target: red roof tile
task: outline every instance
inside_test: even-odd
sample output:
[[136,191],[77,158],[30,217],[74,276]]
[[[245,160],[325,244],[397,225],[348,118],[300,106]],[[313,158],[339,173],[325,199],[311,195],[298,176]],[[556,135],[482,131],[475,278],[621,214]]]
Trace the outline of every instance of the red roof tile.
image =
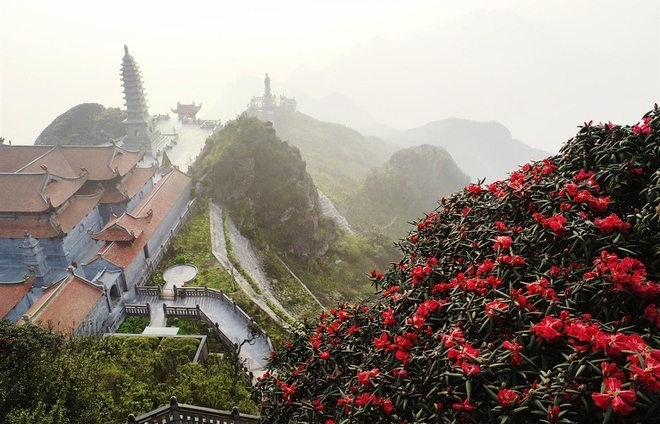
[[38,174],[8,174],[4,173],[0,175],[0,212],[29,212],[46,211],[49,207],[43,194],[42,189],[46,176],[44,173]]
[[126,198],[119,190],[117,187],[112,187],[106,189],[99,203],[106,204],[114,204],[123,202]]
[[32,162],[39,157],[43,155],[53,148],[53,146],[17,146],[4,144],[0,146],[0,172],[5,173],[12,173]]
[[120,216],[112,218],[100,232],[96,234],[90,234],[91,238],[98,241],[108,241],[131,242],[138,238],[142,233],[145,226],[149,225],[152,215],[150,214],[140,217],[136,217],[131,214],[125,213]]
[[55,237],[59,235],[58,231],[53,226],[49,220],[0,220],[0,238],[23,238],[25,230],[26,231],[35,238],[48,238]]
[[59,178],[49,174],[44,190],[44,194],[50,201],[53,206],[57,208],[63,204],[68,200],[84,185],[87,180],[87,175],[83,175],[76,178]]
[[64,203],[82,187],[86,180],[86,176],[71,178],[62,178],[47,174],[43,172],[35,174],[0,174],[0,212],[46,212],[50,207],[47,201],[49,198],[53,207],[58,207]]
[[91,311],[103,294],[103,289],[79,276],[69,276],[45,290],[42,296],[27,312],[32,322],[46,328],[50,328],[54,331],[66,335],[71,335],[80,325]]
[[122,181],[119,188],[121,192],[126,194],[129,199],[132,199],[155,174],[158,168],[155,162],[150,168],[141,168],[135,167]]
[[64,234],[68,234],[86,215],[90,213],[99,202],[104,192],[100,191],[93,195],[76,195],[73,199],[59,215],[53,217],[54,222],[59,223],[61,229]]
[[126,242],[112,242],[101,256],[112,263],[122,267],[126,267],[132,263],[137,255],[141,254],[143,248],[153,233],[159,226],[170,210],[175,201],[180,198],[191,181],[190,177],[178,170],[172,170],[160,180],[147,196],[136,206],[132,213],[133,216],[145,216],[150,209],[153,217],[142,227],[142,234],[134,241],[130,243]]
[[61,148],[57,147],[44,154],[15,172],[19,173],[42,173],[47,170],[48,173],[62,177],[66,177],[71,178],[79,176],[82,172],[80,168],[73,168],[62,154]]
[[173,113],[185,115],[194,115],[201,109],[202,105],[186,104],[184,104],[178,103],[176,109],[171,109]]
[[33,285],[35,279],[34,277],[19,283],[0,283],[0,319],[6,316],[25,296]]

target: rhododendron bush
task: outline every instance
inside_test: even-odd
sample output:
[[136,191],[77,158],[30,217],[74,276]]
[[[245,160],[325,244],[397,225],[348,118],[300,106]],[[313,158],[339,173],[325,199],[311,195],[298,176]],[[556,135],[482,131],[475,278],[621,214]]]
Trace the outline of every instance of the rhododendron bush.
[[269,373],[258,384],[254,393],[261,403],[262,423],[308,422],[331,423],[414,422],[537,423],[660,422],[660,111],[657,106],[634,126],[586,123],[556,156],[519,168],[505,180],[486,185],[472,185],[444,200],[399,243],[404,257],[382,273],[373,270],[371,277],[378,290],[376,299],[353,305],[341,304],[315,321],[304,322],[271,357]]

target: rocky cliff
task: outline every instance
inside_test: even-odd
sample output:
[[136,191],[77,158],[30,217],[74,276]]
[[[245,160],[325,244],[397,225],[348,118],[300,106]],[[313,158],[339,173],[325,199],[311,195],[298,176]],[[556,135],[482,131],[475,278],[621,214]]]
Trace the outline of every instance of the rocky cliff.
[[225,205],[243,234],[259,245],[272,246],[298,256],[305,256],[326,251],[331,240],[336,237],[334,222],[322,216],[317,189],[307,171],[299,150],[278,138],[270,123],[264,123],[255,118],[241,117],[228,123],[225,128],[208,141],[203,153],[204,159],[196,173],[207,173],[205,188],[214,200]]

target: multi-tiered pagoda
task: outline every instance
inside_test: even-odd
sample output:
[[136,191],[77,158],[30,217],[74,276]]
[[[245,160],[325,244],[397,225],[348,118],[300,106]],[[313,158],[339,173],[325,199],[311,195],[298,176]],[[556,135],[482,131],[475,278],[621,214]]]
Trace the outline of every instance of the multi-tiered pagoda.
[[123,142],[123,147],[129,150],[138,150],[144,145],[148,154],[152,153],[152,141],[158,138],[159,134],[155,129],[154,119],[148,112],[147,102],[141,78],[141,73],[133,57],[129,54],[128,47],[124,45],[125,54],[123,60],[121,71],[125,103],[127,110],[127,118],[124,122],[126,129],[126,136]]

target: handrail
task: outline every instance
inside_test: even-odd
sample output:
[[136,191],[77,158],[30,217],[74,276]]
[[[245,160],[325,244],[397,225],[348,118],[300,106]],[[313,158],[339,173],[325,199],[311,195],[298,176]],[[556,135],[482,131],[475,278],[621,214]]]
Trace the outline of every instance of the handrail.
[[170,406],[165,405],[137,417],[130,413],[126,422],[128,424],[181,424],[189,422],[211,424],[255,424],[260,420],[258,416],[239,413],[238,408],[234,407],[231,411],[221,410],[185,404],[179,404],[175,396],[170,397]]

